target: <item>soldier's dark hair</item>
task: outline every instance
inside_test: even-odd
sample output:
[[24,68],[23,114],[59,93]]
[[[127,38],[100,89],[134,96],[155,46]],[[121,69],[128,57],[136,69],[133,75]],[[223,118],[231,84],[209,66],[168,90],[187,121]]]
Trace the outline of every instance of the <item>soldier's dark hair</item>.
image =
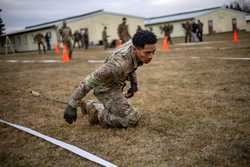
[[143,47],[147,44],[155,44],[157,42],[157,38],[155,34],[153,32],[146,30],[141,30],[143,31],[139,31],[133,36],[132,41],[133,45],[137,48],[145,48]]

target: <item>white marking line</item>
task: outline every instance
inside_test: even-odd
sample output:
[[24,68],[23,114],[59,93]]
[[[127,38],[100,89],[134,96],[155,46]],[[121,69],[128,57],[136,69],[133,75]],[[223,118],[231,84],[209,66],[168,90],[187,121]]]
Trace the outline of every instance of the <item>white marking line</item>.
[[20,61],[16,60],[7,60],[6,62],[12,63],[16,63]]
[[88,63],[104,63],[104,60],[88,60]]
[[193,59],[200,59],[200,57],[190,57]]
[[96,156],[81,149],[73,145],[69,144],[66,143],[53,138],[42,134],[38,132],[28,128],[18,125],[5,121],[1,119],[0,118],[0,122],[16,128],[25,132],[43,139],[51,143],[61,147],[80,156],[85,158],[91,161],[96,162],[96,163],[106,167],[117,167],[117,166],[111,163]]
[[5,60],[7,61],[2,61],[0,62],[14,63],[61,63],[61,61],[59,60]]
[[[214,57],[212,58],[207,58],[209,59],[213,59],[226,60],[250,60],[250,58],[239,58],[225,57]],[[202,59],[199,57],[190,57],[193,59]]]
[[217,43],[228,42],[226,41],[209,41],[205,42],[195,42],[185,43],[181,43],[173,44],[177,46],[180,45],[178,46],[183,46],[198,45],[203,45]]
[[38,62],[47,63],[61,63],[61,60],[42,60]]
[[23,63],[35,63],[35,61],[33,60],[23,60],[19,62]]
[[250,58],[232,58],[228,57],[230,58],[222,57],[221,58],[217,58],[217,59],[228,60],[250,60]]

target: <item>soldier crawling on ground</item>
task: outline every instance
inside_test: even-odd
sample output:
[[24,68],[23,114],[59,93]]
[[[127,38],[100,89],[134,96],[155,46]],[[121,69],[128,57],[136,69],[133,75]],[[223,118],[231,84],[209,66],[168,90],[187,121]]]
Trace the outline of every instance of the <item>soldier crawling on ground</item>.
[[[99,124],[103,127],[113,127],[122,128],[133,127],[137,124],[141,114],[132,107],[128,102],[127,98],[131,98],[138,89],[137,85],[136,69],[144,64],[150,63],[156,51],[156,46],[157,38],[151,31],[143,30],[138,32],[134,35],[132,40],[130,40],[120,48],[115,50],[110,57],[106,58],[105,63],[94,72],[87,76],[85,79],[70,97],[69,101],[64,113],[64,119],[70,124],[77,120],[77,107],[80,106],[83,113],[87,113],[90,124]],[[88,101],[82,100],[92,88],[94,90],[94,94],[98,101]],[[126,85],[126,81],[129,81],[129,88],[123,94],[123,89]]]

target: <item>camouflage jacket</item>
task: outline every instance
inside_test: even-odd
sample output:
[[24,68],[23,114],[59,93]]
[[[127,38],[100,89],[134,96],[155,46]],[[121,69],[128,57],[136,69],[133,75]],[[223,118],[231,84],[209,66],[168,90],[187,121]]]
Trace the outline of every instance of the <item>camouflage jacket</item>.
[[35,35],[34,40],[35,42],[39,43],[43,42],[44,38],[43,34],[39,33]]
[[119,38],[124,42],[127,42],[131,37],[129,33],[128,26],[128,25],[122,23],[118,26],[117,30]]
[[61,35],[62,39],[63,42],[67,42],[71,40],[72,38],[72,32],[70,27],[62,27],[59,31]]
[[94,89],[94,94],[98,96],[98,94],[107,92],[115,88],[124,88],[125,82],[129,79],[130,83],[130,87],[132,87],[135,93],[137,90],[137,79],[135,71],[139,66],[143,64],[142,62],[137,59],[133,52],[132,43],[131,39],[123,45],[123,47],[116,50],[113,53],[110,57],[106,58],[105,63],[101,66],[95,71],[87,76],[84,81],[81,82],[79,87],[75,91],[70,98],[69,103],[71,106],[76,107],[78,106],[81,99],[92,89]]

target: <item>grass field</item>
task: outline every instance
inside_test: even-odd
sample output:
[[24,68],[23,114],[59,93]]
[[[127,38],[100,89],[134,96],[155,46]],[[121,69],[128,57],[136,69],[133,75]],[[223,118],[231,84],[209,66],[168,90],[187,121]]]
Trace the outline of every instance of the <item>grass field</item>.
[[[232,43],[232,33],[207,36],[204,43],[183,44],[183,38],[174,39],[175,44],[170,47],[170,52],[166,53],[161,51],[161,41],[159,40],[157,54],[151,63],[138,69],[139,91],[130,101],[134,107],[142,112],[143,116],[137,128],[119,129],[104,129],[99,126],[89,126],[87,119],[78,112],[78,119],[75,124],[69,125],[62,119],[65,105],[30,95],[31,90],[38,91],[46,97],[66,102],[74,89],[78,86],[80,81],[88,74],[97,68],[101,64],[95,63],[89,63],[88,60],[102,60],[111,53],[111,50],[105,51],[101,48],[92,48],[87,51],[75,50],[72,61],[66,64],[56,63],[12,63],[7,60],[58,60],[62,58],[53,54],[43,55],[38,55],[32,52],[0,57],[0,117],[5,120],[28,127],[50,136],[79,147],[105,159],[121,167],[218,167],[249,167],[250,161],[250,33],[240,33],[240,41],[237,45]],[[0,167],[67,167],[71,166],[78,167],[98,166],[63,149],[25,133],[12,128],[6,125],[0,124]],[[94,97],[91,92],[85,99],[93,99]]]

